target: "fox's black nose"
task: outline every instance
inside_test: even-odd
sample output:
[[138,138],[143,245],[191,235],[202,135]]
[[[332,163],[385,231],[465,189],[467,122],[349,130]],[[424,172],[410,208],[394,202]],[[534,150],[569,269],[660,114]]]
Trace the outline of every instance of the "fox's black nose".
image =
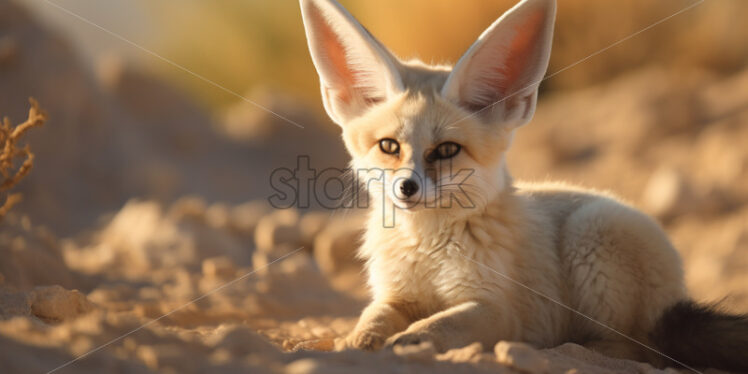
[[400,188],[401,193],[407,197],[409,197],[413,195],[417,192],[419,188],[418,184],[414,181],[410,179],[406,179],[401,183]]

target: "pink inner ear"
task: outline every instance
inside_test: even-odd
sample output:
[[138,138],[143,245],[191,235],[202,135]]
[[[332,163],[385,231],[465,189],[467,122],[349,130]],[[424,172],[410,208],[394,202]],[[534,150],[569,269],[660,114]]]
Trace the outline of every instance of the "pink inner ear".
[[320,49],[328,60],[333,71],[331,73],[335,76],[337,81],[333,82],[336,96],[339,100],[345,103],[350,103],[352,98],[352,93],[349,88],[354,87],[356,72],[351,69],[347,63],[346,52],[345,48],[340,39],[320,13],[316,12],[313,15],[313,22],[317,25],[316,29],[319,30],[319,43],[321,43]]
[[514,94],[516,90],[520,90],[533,83],[527,75],[532,75],[533,71],[532,63],[539,58],[542,50],[538,44],[545,32],[544,27],[545,20],[547,15],[545,10],[541,10],[533,13],[524,18],[522,23],[515,28],[515,36],[508,47],[506,60],[501,64],[496,67],[498,74],[495,76],[503,76],[503,82],[495,82],[496,85],[504,95],[510,95]]

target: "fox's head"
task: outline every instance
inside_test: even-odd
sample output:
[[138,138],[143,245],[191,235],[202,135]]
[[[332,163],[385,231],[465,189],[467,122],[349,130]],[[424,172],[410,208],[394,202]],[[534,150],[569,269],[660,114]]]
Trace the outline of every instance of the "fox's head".
[[311,56],[319,75],[324,106],[331,119],[342,127],[345,144],[352,157],[352,166],[358,177],[368,178],[365,183],[373,196],[383,196],[397,206],[417,213],[426,207],[445,208],[482,207],[510,184],[504,163],[504,155],[510,144],[515,129],[530,120],[535,110],[538,87],[548,66],[555,15],[555,0],[523,0],[492,24],[465,53],[453,68],[400,61],[391,53],[334,0],[301,0],[301,8]]

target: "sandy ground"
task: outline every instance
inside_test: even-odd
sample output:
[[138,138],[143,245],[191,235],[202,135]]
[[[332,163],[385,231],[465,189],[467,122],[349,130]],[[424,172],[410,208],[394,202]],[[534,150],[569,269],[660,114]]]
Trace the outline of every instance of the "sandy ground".
[[[342,166],[346,159],[332,127],[290,98],[270,92],[251,92],[252,97],[308,126],[302,131],[240,105],[213,119],[174,90],[118,60],[106,60],[92,70],[81,64],[70,46],[36,24],[14,4],[0,1],[0,21],[9,31],[0,41],[0,112],[19,122],[24,118],[26,96],[35,95],[50,114],[51,121],[29,139],[37,153],[37,167],[19,189],[27,200],[0,224],[0,370],[4,373],[60,372],[279,372],[302,373],[404,372],[640,373],[657,371],[647,364],[608,358],[571,343],[543,351],[519,343],[502,342],[491,348],[476,344],[437,355],[429,345],[372,353],[354,351],[330,352],[333,339],[349,332],[367,299],[359,264],[353,257],[361,225],[361,211],[272,210],[265,199],[269,172],[276,167],[294,167],[296,154],[309,154],[319,166]],[[748,312],[748,75],[748,71],[728,77],[651,66],[595,87],[543,96],[535,121],[520,131],[510,155],[510,167],[520,180],[560,179],[615,192],[659,219],[684,257],[689,287],[697,301],[722,301],[729,310]],[[43,61],[56,61],[54,69]]]

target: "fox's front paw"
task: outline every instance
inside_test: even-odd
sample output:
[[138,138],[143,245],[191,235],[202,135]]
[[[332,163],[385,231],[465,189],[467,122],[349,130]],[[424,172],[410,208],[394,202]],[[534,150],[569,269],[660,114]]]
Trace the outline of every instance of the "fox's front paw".
[[399,334],[394,335],[387,340],[386,345],[388,347],[400,346],[417,345],[428,342],[432,343],[434,347],[438,347],[438,343],[433,335],[427,332],[423,331],[406,331]]
[[364,330],[359,332],[355,331],[348,335],[345,340],[345,344],[346,348],[352,348],[371,351],[376,350],[382,347],[386,338],[384,335],[371,331]]

